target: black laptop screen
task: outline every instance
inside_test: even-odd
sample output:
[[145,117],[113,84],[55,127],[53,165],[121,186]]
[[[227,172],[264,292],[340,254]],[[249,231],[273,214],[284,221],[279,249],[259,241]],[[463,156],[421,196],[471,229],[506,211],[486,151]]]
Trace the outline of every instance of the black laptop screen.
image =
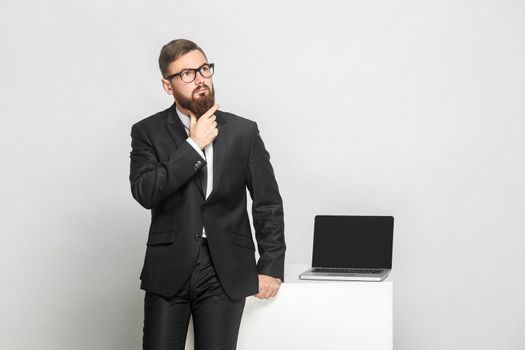
[[392,261],[393,226],[394,221],[392,216],[329,216],[319,215],[315,217],[313,257],[312,266],[317,267],[369,268],[378,268],[391,269]]

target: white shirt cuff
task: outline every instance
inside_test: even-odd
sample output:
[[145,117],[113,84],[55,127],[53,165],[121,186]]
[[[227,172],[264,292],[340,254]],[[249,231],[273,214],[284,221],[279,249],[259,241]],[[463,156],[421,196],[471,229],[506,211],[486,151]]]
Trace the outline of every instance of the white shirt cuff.
[[190,144],[199,154],[204,160],[205,158],[205,156],[203,152],[189,136],[186,140],[186,141],[190,143]]

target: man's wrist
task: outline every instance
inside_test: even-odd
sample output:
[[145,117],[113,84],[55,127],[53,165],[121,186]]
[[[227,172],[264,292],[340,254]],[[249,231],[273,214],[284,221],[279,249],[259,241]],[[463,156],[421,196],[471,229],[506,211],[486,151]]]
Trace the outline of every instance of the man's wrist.
[[201,156],[201,157],[205,158],[203,151],[203,149],[199,147],[195,141],[190,137],[189,136],[186,140]]

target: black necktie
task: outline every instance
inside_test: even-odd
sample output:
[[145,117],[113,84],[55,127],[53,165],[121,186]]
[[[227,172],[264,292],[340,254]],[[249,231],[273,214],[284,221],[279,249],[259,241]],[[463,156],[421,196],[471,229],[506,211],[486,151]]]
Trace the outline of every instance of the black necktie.
[[[206,165],[202,167],[201,172],[201,179],[204,193],[204,197],[206,198],[207,188],[207,165]],[[203,149],[204,157],[206,161],[206,158],[205,149]]]

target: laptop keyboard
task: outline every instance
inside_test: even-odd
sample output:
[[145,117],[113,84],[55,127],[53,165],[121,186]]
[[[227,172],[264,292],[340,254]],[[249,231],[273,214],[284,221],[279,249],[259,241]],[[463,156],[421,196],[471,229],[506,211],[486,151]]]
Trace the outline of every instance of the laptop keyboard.
[[346,273],[375,274],[379,274],[383,272],[385,270],[369,269],[364,269],[342,268],[313,268],[312,271],[313,272],[335,273]]

